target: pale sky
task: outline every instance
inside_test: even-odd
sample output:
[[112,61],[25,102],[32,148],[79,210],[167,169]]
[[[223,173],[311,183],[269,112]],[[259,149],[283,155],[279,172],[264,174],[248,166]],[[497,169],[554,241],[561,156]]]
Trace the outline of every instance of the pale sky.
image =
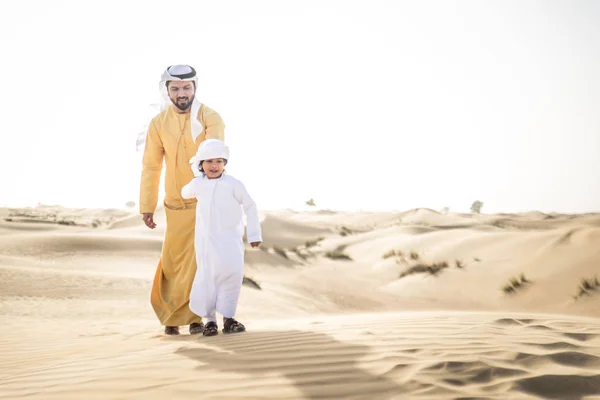
[[226,123],[225,140],[232,152],[227,171],[243,181],[261,209],[302,208],[305,200],[314,198],[318,207],[345,210],[405,210],[418,207],[467,211],[474,200],[484,201],[483,212],[579,212],[600,211],[600,2],[591,0],[437,1],[279,1],[0,1],[0,74],[3,78],[0,106],[2,155],[0,159],[0,206],[58,204],[73,207],[121,207],[129,200],[138,201],[141,152],[135,153],[135,139],[151,116],[149,106],[159,101],[158,82],[166,66],[180,63],[193,65],[199,73],[198,99],[220,113]]

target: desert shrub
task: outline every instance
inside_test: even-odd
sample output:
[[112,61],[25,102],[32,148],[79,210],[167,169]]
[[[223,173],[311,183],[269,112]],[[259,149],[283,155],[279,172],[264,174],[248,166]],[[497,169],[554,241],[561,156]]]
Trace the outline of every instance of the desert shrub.
[[390,250],[383,255],[383,259],[385,259],[393,257],[397,255],[396,251],[394,250]]
[[329,258],[331,259],[338,260],[352,260],[352,258],[344,252],[344,250],[346,246],[340,246],[335,249],[330,251],[327,251],[324,255]]
[[348,228],[344,226],[341,226],[339,234],[342,236],[347,236],[352,234],[353,232]]
[[472,213],[480,214],[482,206],[483,206],[483,202],[482,202],[478,200],[476,202],[475,200],[471,206],[471,209]]
[[288,258],[287,254],[285,250],[278,246],[273,246],[273,249],[275,253],[287,259]]
[[321,241],[325,239],[324,237],[319,237],[313,240],[310,240],[305,242],[305,247],[308,248],[315,246]]
[[573,297],[576,299],[580,298],[585,295],[590,295],[594,292],[600,289],[600,283],[597,277],[595,277],[590,279],[582,278],[578,287],[578,294]]
[[508,283],[503,286],[502,290],[506,293],[514,293],[525,285],[532,282],[527,279],[523,273],[521,273],[521,274],[518,278],[514,277],[510,278]]
[[307,254],[303,254],[300,250],[301,249],[296,248],[292,250],[298,257],[304,261],[306,261],[308,257],[308,255]]
[[420,263],[412,266],[407,269],[407,270],[402,272],[399,277],[401,278],[410,275],[420,273],[427,273],[431,275],[437,275],[444,269],[448,268],[448,263],[444,261],[443,262],[439,262],[431,264]]

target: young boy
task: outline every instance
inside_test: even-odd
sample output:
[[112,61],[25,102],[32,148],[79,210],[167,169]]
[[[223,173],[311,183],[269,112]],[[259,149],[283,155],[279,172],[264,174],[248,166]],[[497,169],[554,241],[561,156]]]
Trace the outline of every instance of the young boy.
[[229,148],[219,139],[208,139],[202,142],[192,163],[195,178],[182,189],[182,198],[197,198],[195,234],[195,244],[197,269],[190,295],[189,308],[196,314],[207,320],[203,333],[206,337],[218,334],[218,326],[216,322],[216,311],[223,316],[223,333],[232,333],[245,331],[245,326],[234,319],[243,280],[244,250],[243,238],[244,230],[242,207],[247,219],[247,239],[252,247],[258,247],[262,241],[261,229],[257,206],[247,192],[242,182],[223,172],[229,158]]

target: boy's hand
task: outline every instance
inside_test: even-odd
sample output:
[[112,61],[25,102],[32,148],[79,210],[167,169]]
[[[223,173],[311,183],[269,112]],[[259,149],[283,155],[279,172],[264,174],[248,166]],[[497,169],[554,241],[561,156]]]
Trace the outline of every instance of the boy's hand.
[[263,242],[251,242],[250,244],[252,248],[260,247],[258,246]]

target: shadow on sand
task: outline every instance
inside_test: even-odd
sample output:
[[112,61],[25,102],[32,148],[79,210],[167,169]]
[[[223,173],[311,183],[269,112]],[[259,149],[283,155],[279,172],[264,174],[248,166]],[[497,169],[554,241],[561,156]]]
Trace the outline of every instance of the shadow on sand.
[[308,399],[335,398],[362,398],[381,399],[402,398],[402,394],[415,388],[401,387],[395,382],[383,376],[369,373],[358,365],[362,357],[371,353],[368,346],[341,342],[323,333],[307,331],[261,331],[230,335],[224,335],[208,338],[200,336],[180,336],[175,340],[195,343],[203,347],[184,347],[177,350],[177,354],[202,363],[197,368],[201,370],[218,370],[225,373],[237,373],[246,375],[259,384],[262,378],[276,374],[286,378]]

